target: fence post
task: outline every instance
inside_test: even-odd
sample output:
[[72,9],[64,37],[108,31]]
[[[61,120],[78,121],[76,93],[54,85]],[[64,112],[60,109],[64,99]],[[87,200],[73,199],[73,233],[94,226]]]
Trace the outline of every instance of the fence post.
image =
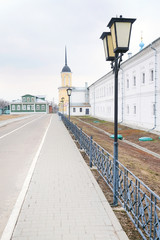
[[[156,199],[157,201],[156,196],[154,196],[154,226],[153,235],[153,239],[156,239],[156,226],[157,228],[156,219],[156,206],[157,202]],[[158,239],[158,238],[157,237],[157,239]]]
[[75,124],[75,131],[74,132],[75,140],[77,140],[77,134],[76,136],[77,132],[76,133],[77,129],[77,124]]
[[82,149],[82,127],[80,130],[80,149]]
[[137,208],[138,212],[138,218],[137,221],[138,219],[137,224],[137,228],[139,228],[139,224],[140,212],[140,183],[138,180],[138,210]]
[[127,199],[128,185],[128,173],[126,169],[124,171],[124,209],[128,208],[127,207]]
[[109,183],[109,179],[110,175],[109,170],[109,164],[110,166],[109,161],[109,154],[107,152],[107,179],[106,177],[107,183]]
[[92,167],[92,136],[90,136],[90,167]]
[[138,182],[136,178],[135,187],[135,194],[134,192],[135,196],[134,198],[135,204],[135,224],[137,224],[138,214],[138,191],[137,187],[138,189],[137,185],[138,187]]
[[153,215],[153,195],[151,192],[151,200],[150,213],[150,239],[152,236],[152,226],[153,220],[152,217],[153,219],[152,213]]

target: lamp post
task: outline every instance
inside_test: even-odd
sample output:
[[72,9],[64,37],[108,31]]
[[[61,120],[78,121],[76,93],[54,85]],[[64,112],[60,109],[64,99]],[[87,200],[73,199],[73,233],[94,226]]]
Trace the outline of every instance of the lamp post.
[[113,162],[114,160],[113,179],[113,204],[115,207],[118,203],[117,193],[118,191],[118,181],[119,177],[118,162],[118,139],[117,135],[118,131],[118,72],[120,68],[120,63],[122,60],[123,53],[127,52],[129,50],[129,46],[131,33],[131,29],[133,22],[137,19],[124,18],[123,19],[121,15],[120,18],[111,18],[111,19],[107,26],[110,28],[110,32],[103,32],[100,38],[103,40],[106,61],[111,61],[111,65],[113,69],[114,73],[114,157]]
[[61,98],[62,108],[62,112],[64,115],[64,97]]
[[72,89],[70,88],[67,89],[67,94],[69,98],[69,122],[70,120],[70,98],[72,91]]

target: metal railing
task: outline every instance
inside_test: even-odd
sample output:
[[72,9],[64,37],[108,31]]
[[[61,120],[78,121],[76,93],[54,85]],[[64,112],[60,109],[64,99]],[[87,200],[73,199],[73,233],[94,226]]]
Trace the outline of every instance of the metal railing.
[[[131,172],[122,164],[118,161],[117,170],[118,168],[117,184],[118,188],[116,194],[119,201],[122,206],[125,210],[127,214],[139,232],[143,239],[148,240],[146,239],[155,240],[160,240],[160,197],[157,195],[137,177]],[[80,148],[84,150],[89,157],[90,161],[90,168],[92,165],[96,166],[99,173],[113,192],[113,180],[114,170],[113,156],[104,149],[99,145],[90,137],[74,124],[68,120],[65,116],[60,113],[58,113],[67,128],[71,131],[75,138],[80,144]]]

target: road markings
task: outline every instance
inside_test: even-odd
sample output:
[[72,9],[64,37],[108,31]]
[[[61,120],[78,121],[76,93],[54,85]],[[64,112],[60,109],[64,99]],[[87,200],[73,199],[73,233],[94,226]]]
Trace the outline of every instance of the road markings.
[[38,118],[34,119],[27,123],[15,129],[8,133],[3,135],[4,136],[0,136],[0,140],[1,139],[15,132],[24,127],[37,120],[40,118],[41,118],[45,115],[43,115]]
[[52,118],[51,116],[50,121],[46,130],[43,137],[38,149],[38,150],[33,160],[27,176],[24,183],[21,191],[18,197],[15,205],[10,216],[7,224],[2,234],[1,239],[2,240],[10,240],[12,236],[16,223],[18,219],[19,214],[23,204],[27,191],[29,187],[30,182],[35,168],[37,161],[43,145],[49,128],[51,124]]

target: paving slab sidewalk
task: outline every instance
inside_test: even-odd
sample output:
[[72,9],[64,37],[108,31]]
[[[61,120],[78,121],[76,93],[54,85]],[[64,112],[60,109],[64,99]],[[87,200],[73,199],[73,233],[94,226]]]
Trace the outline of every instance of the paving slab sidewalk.
[[52,121],[42,148],[30,183],[29,188],[24,201],[11,239],[14,240],[94,240],[127,240],[128,238],[123,230],[100,188],[82,157],[74,142],[69,134],[62,121],[59,120],[57,115],[53,115]]

